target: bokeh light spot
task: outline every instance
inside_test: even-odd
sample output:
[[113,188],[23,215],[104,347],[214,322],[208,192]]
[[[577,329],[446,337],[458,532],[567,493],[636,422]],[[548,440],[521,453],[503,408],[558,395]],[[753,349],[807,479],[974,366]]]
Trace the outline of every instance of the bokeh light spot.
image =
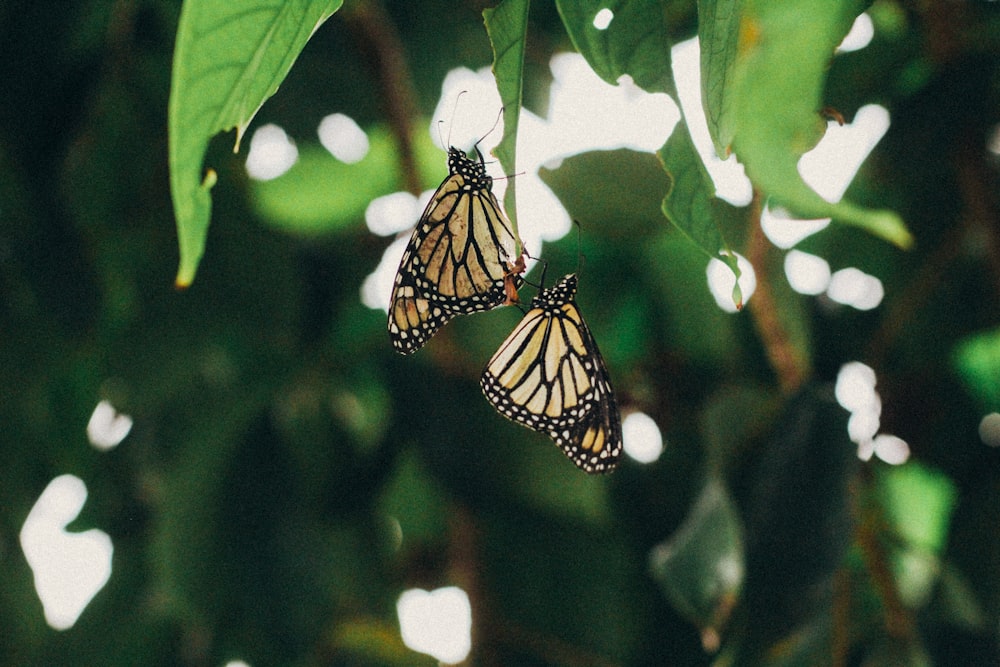
[[855,361],[844,364],[839,370],[835,386],[835,396],[838,403],[848,411],[853,412],[865,409],[872,405],[877,398],[875,390],[876,376],[872,368],[860,362]]
[[659,459],[664,449],[661,431],[654,420],[646,414],[641,412],[634,412],[627,415],[622,421],[623,447],[626,453],[632,458],[641,463],[652,463]]
[[979,435],[983,443],[992,447],[1000,447],[1000,413],[993,412],[984,416],[980,422],[978,429]]
[[593,25],[595,29],[603,31],[609,27],[614,17],[613,11],[607,8],[603,8],[598,11],[593,20]]
[[133,421],[130,416],[118,412],[109,401],[102,400],[96,406],[86,427],[86,431],[89,442],[97,449],[104,451],[114,448],[127,436],[133,425]]
[[993,126],[992,131],[991,131],[987,140],[987,149],[995,155],[1000,155],[1000,124],[998,124]]
[[831,277],[831,271],[828,262],[820,257],[797,250],[792,250],[787,253],[784,263],[785,273],[791,287],[798,293],[809,295],[815,295],[823,293],[828,287]]
[[403,643],[412,650],[430,655],[442,663],[451,664],[463,662],[471,650],[471,630],[472,622],[471,607],[467,594],[462,589],[455,587],[446,587],[431,591],[412,589],[403,592],[397,602],[397,611]]
[[346,115],[339,113],[334,113],[323,118],[318,128],[318,134],[321,144],[337,159],[349,165],[360,161],[367,155],[369,148],[369,141],[366,133],[353,119]]
[[850,31],[841,42],[837,49],[838,52],[848,52],[860,50],[868,45],[872,40],[874,36],[874,25],[870,16],[866,13],[861,13],[855,20]]
[[257,180],[270,180],[281,176],[293,166],[298,158],[298,152],[294,143],[282,128],[274,124],[266,124],[257,129],[251,137],[249,150],[246,162],[246,169],[250,178]]
[[752,187],[743,167],[732,154],[724,160],[717,155],[712,142],[702,104],[700,66],[700,48],[698,39],[694,38],[675,45],[671,51],[671,60],[679,100],[692,141],[713,181],[717,196],[736,206],[744,206],[750,203],[753,192]]
[[832,300],[838,303],[851,306],[859,310],[871,310],[880,304],[884,296],[884,287],[879,279],[863,272],[855,267],[850,267],[836,271],[831,277],[827,295]]
[[365,278],[360,289],[361,300],[364,305],[373,309],[381,309],[387,313],[396,272],[405,249],[409,241],[409,237],[400,237],[387,247],[376,269]]
[[900,465],[906,462],[910,456],[910,449],[908,443],[902,439],[896,436],[887,434],[878,434],[873,440],[873,447],[875,455],[886,463],[893,465]]
[[804,181],[828,202],[839,202],[864,160],[887,131],[890,125],[890,115],[887,109],[879,105],[871,104],[859,108],[852,122],[842,126],[836,121],[828,121],[826,132],[817,146],[802,156],[798,164],[798,170]]
[[35,586],[47,623],[54,629],[65,630],[73,626],[91,600],[104,586],[110,578],[113,547],[110,537],[101,530],[93,529],[76,533],[66,532],[65,527],[78,516],[87,499],[87,490],[83,481],[72,475],[62,475],[51,481],[30,511],[20,531],[20,543],[26,559],[33,573]]
[[379,236],[387,236],[398,233],[413,227],[418,220],[422,209],[420,201],[429,201],[434,191],[428,191],[419,199],[409,192],[401,191],[375,198],[368,205],[365,212],[366,225],[371,232]]
[[790,248],[809,236],[827,227],[831,222],[830,218],[813,219],[809,220],[791,217],[785,210],[766,205],[761,215],[761,226],[764,233],[775,246],[785,249]]

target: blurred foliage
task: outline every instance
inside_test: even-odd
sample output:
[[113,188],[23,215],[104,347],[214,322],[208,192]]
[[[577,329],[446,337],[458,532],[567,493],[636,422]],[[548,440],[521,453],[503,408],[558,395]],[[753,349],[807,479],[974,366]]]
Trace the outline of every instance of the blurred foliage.
[[[358,290],[390,242],[366,231],[363,206],[377,194],[435,185],[445,166],[421,135],[449,69],[492,64],[480,3],[351,1],[320,26],[250,127],[275,121],[299,144],[302,161],[280,180],[259,184],[247,178],[231,132],[207,142],[206,164],[218,172],[205,254],[190,289],[174,290],[178,248],[168,166],[168,100],[181,3],[177,0],[0,4],[0,367],[4,432],[0,465],[0,613],[5,665],[221,665],[237,657],[253,665],[420,665],[434,662],[401,645],[394,602],[407,587],[462,586],[473,606],[473,665],[997,665],[1000,659],[1000,453],[981,444],[976,428],[985,413],[1000,410],[1000,158],[988,149],[1000,117],[1000,7],[990,2],[909,3],[879,0],[868,7],[876,32],[868,48],[834,57],[809,51],[810,93],[848,119],[873,101],[889,109],[893,123],[846,194],[857,206],[897,212],[916,241],[906,252],[855,227],[836,224],[797,246],[827,259],[834,270],[854,265],[883,280],[885,301],[867,312],[791,292],[780,269],[784,253],[766,244],[749,209],[714,202],[684,170],[685,155],[652,156],[620,150],[578,156],[543,174],[582,229],[540,251],[559,276],[585,256],[579,302],[605,355],[623,410],[649,413],[665,434],[666,450],[654,465],[627,461],[608,478],[583,476],[546,438],[504,421],[482,400],[477,383],[482,365],[520,316],[513,308],[455,320],[414,357],[398,357],[387,342],[384,313],[361,305]],[[715,38],[737,50],[712,65],[741,68],[742,96],[788,90],[780,54],[765,53],[769,69],[754,70],[732,38],[733,2],[533,3],[522,69],[524,106],[544,112],[551,54],[578,48],[605,80],[638,69],[634,80],[653,90],[674,90],[665,70],[670,45],[699,34],[698,15],[713,12]],[[50,479],[67,472],[84,479],[90,498],[71,530],[100,527],[115,543],[113,575],[70,631],[48,628],[17,538],[25,518]],[[831,387],[841,365],[854,359],[874,367],[882,400],[881,430],[907,440],[913,456],[903,467],[858,460]],[[740,315],[717,309],[704,281],[715,233],[753,262],[760,285]],[[741,99],[719,117],[730,130],[786,163],[815,136],[758,146],[819,110],[808,108],[775,127],[766,118],[778,100]],[[322,153],[314,134],[321,117],[338,110],[368,130],[373,152],[351,167]],[[84,427],[102,398],[133,417],[136,425],[121,446],[104,453],[88,446]],[[809,2],[789,6],[834,43],[847,1],[825,16]],[[586,25],[590,4],[619,7],[623,21],[603,38]],[[765,27],[786,21],[777,6],[743,8]]]

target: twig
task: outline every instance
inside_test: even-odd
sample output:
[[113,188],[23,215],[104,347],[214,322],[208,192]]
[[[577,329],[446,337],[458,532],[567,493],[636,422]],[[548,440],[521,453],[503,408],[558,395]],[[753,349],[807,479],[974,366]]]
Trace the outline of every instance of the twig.
[[415,195],[422,191],[412,139],[413,133],[412,122],[417,106],[415,92],[401,40],[390,17],[379,0],[367,0],[352,5],[350,10],[344,12],[344,18],[352,25],[360,48],[375,71],[378,80],[387,118],[397,142],[406,189]]
[[752,225],[747,251],[748,259],[756,272],[757,286],[753,298],[748,301],[748,308],[763,346],[783,392],[788,394],[800,387],[811,372],[808,361],[794,345],[779,316],[777,301],[773,294],[770,274],[771,258],[771,244],[765,236],[760,224],[760,205],[759,194],[755,193],[750,215],[757,222]]
[[885,548],[878,536],[884,523],[877,509],[870,507],[861,511],[861,519],[857,525],[856,536],[860,549],[875,590],[881,601],[885,612],[885,628],[888,635],[894,639],[911,640],[915,638],[915,623],[900,597],[898,592]]
[[850,570],[842,565],[834,572],[831,635],[831,659],[830,663],[832,667],[846,667],[850,656],[851,602],[851,581]]
[[478,540],[479,533],[471,510],[459,503],[452,506],[449,518],[448,578],[465,591],[469,598],[472,615],[472,650],[463,664],[488,666],[498,664],[492,652],[492,643],[487,639],[492,633],[491,614],[485,599],[480,578],[481,567],[480,562]]

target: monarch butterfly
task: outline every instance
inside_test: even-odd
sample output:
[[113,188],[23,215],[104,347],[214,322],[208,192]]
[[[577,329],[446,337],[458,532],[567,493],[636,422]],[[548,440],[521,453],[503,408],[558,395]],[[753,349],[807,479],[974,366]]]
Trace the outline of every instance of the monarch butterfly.
[[570,459],[587,473],[608,473],[616,467],[622,448],[621,419],[603,358],[574,300],[578,284],[576,275],[570,274],[551,287],[542,289],[532,301],[530,309],[487,364],[481,379],[481,387],[487,399],[504,416],[531,429],[548,434]]
[[504,303],[516,302],[523,262],[512,264],[516,244],[511,225],[492,192],[493,179],[486,174],[483,156],[477,145],[478,163],[459,149],[451,146],[448,159],[449,175],[438,188],[420,218],[403,255],[396,275],[388,313],[388,330],[394,349],[403,354],[410,354],[420,348],[442,326],[457,315],[489,310]]

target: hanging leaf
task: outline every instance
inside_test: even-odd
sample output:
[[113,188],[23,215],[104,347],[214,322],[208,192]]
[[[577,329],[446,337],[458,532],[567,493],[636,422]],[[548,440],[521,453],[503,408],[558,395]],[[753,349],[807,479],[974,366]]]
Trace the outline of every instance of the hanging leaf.
[[[638,87],[650,92],[665,92],[676,96],[671,67],[670,38],[667,22],[667,8],[658,0],[557,0],[556,5],[567,31],[575,46],[598,76],[612,84],[616,84],[622,75],[629,75]],[[611,21],[605,28],[595,27],[595,19],[601,11]]]
[[802,155],[813,148],[825,133],[826,123],[819,111],[824,107],[823,92],[830,59],[866,3],[861,0],[840,0],[819,6],[809,0],[775,3],[764,0],[750,0],[744,3],[702,2],[700,6],[701,57],[706,110],[717,154],[724,156],[734,151],[755,187],[800,218],[830,218],[860,227],[905,249],[912,245],[912,237],[899,216],[892,211],[867,209],[847,201],[827,202],[804,182],[796,167]]
[[706,632],[716,632],[724,624],[742,586],[745,569],[742,530],[739,516],[721,480],[710,478],[683,523],[668,540],[654,547],[650,554],[650,571],[678,611]]
[[[494,152],[508,174],[516,174],[517,166],[516,161],[517,135],[522,101],[524,58],[530,0],[504,0],[497,8],[483,10],[484,19],[494,55],[493,70],[503,105],[504,135]],[[521,249],[516,217],[516,178],[511,178],[508,182],[505,198],[505,208],[514,230],[518,253]]]
[[175,46],[168,117],[171,191],[175,212],[180,252],[180,264],[175,283],[182,288],[191,285],[204,250],[211,211],[210,191],[218,178],[212,169],[202,173],[204,156],[210,140],[216,133],[236,128],[236,150],[248,125],[264,101],[274,94],[309,38],[321,24],[341,6],[343,0],[292,0],[280,3],[258,0],[235,3],[218,0],[187,0],[182,8]]
[[682,120],[676,125],[667,142],[658,153],[664,169],[672,179],[672,186],[663,201],[662,207],[664,215],[710,257],[723,261],[732,271],[736,279],[732,300],[739,307],[742,303],[742,295],[739,285],[740,270],[735,256],[729,249],[723,234],[723,228],[734,228],[741,223],[741,216],[738,210],[715,196],[714,185],[690,138],[686,123]]

